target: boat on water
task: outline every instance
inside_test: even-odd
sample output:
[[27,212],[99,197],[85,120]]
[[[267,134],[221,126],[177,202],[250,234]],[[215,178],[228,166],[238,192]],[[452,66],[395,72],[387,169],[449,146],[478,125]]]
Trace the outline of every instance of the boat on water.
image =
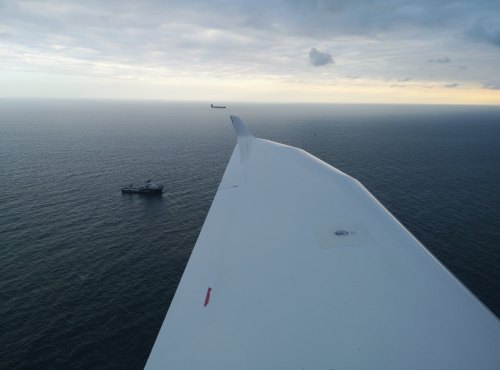
[[225,106],[220,106],[212,104],[211,103],[211,108],[220,109],[224,109],[227,107]]
[[150,181],[152,180],[148,180],[143,186],[135,187],[131,184],[121,189],[121,193],[138,194],[157,195],[161,195],[163,191],[163,186],[160,184],[155,184]]

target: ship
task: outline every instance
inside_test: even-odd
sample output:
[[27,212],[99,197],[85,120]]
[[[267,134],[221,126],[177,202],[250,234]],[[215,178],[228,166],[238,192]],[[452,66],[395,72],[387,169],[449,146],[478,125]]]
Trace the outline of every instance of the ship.
[[135,187],[131,184],[121,189],[121,193],[138,194],[157,195],[161,195],[163,191],[163,186],[159,184],[155,184],[150,181],[152,180],[148,180],[143,186]]

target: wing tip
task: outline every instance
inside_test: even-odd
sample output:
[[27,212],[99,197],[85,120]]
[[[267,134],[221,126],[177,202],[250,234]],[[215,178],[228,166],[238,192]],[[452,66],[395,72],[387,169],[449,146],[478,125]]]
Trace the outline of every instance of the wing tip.
[[238,116],[230,115],[231,120],[237,136],[238,138],[242,138],[244,137],[249,138],[253,137],[253,136],[247,128],[245,124],[243,122]]

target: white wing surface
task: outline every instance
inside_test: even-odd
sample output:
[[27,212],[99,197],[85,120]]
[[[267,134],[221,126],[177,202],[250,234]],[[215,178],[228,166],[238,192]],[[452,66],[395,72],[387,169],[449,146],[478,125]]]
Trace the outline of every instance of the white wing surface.
[[359,182],[302,150],[253,137],[237,117],[231,117],[237,133],[238,141],[214,200],[147,363],[146,369],[270,369],[384,369],[500,369],[500,322],[398,222]]

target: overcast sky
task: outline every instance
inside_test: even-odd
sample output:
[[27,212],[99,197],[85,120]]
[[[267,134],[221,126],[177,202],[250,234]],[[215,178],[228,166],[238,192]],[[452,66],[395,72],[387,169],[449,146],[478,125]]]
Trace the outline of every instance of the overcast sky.
[[500,1],[394,0],[350,1],[346,0],[232,1],[93,1],[18,1],[0,0],[0,97],[62,97],[198,100],[219,102],[234,101],[437,103],[500,104]]

